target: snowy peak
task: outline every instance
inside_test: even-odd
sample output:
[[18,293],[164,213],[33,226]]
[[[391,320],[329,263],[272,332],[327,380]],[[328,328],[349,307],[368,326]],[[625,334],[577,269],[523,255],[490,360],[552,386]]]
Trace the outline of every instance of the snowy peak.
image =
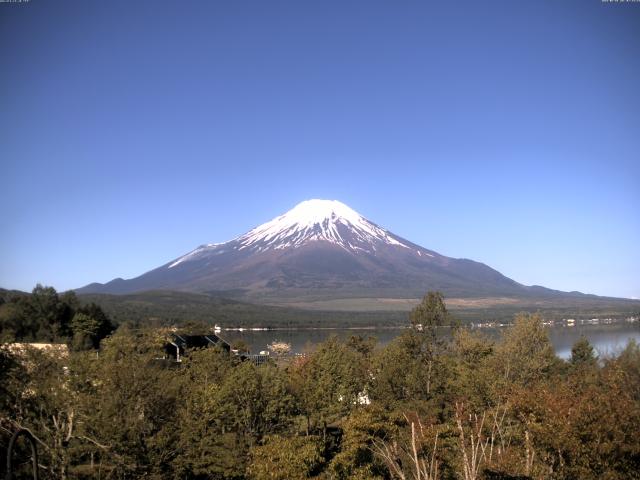
[[255,228],[237,239],[241,245],[238,249],[256,248],[260,251],[272,249],[276,250],[299,247],[310,242],[322,241],[337,245],[347,250],[375,252],[375,245],[380,242],[386,244],[409,248],[408,246],[395,239],[390,233],[374,224],[346,205],[336,200],[326,200],[314,199],[301,202],[285,214]]
[[399,247],[407,249],[411,248],[388,231],[371,222],[345,204],[335,200],[312,199],[300,203],[284,214],[255,228],[231,241],[219,244],[205,244],[169,264],[167,268],[172,268],[184,262],[196,260],[205,257],[221,255],[231,252],[253,252],[280,251],[291,248],[295,249],[312,243],[323,242],[337,246],[349,252],[375,254],[376,248],[383,245]]
[[285,222],[291,224],[298,224],[304,226],[312,226],[315,224],[321,224],[326,220],[334,220],[340,218],[354,223],[363,218],[360,214],[343,203],[336,200],[331,200],[311,199],[300,203],[286,213],[263,225],[263,226],[271,224],[275,222]]

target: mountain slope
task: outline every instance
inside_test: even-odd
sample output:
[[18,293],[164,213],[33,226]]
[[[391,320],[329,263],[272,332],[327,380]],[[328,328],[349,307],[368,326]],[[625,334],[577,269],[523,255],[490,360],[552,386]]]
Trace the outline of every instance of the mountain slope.
[[169,290],[193,292],[223,292],[228,295],[270,302],[304,298],[321,299],[365,297],[386,297],[409,298],[420,296],[428,290],[440,290],[448,297],[480,297],[495,296],[536,297],[557,295],[561,293],[539,287],[523,286],[484,264],[470,260],[450,258],[412,243],[380,227],[340,202],[323,200],[309,200],[299,204],[290,211],[230,241],[219,244],[205,244],[186,254],[140,276],[129,280],[117,279],[105,284],[91,284],[79,289],[79,293],[106,293],[119,294],[155,290]]

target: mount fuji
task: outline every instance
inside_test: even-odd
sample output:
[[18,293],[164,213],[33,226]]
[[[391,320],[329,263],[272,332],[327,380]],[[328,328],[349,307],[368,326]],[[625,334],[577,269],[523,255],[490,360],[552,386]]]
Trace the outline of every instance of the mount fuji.
[[206,293],[223,293],[260,302],[296,301],[302,298],[319,300],[354,298],[416,298],[431,290],[438,290],[450,297],[532,297],[562,295],[581,295],[522,285],[484,264],[472,260],[450,258],[406,240],[379,226],[339,201],[321,200],[306,200],[280,216],[224,243],[202,245],[184,255],[133,279],[116,279],[104,284],[94,283],[79,289],[78,293],[99,293],[122,294],[153,290],[167,290]]

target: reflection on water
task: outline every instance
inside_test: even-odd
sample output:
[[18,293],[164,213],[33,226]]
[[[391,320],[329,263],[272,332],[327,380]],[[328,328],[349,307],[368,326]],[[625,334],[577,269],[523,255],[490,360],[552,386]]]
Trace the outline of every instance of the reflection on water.
[[[376,337],[379,345],[386,345],[404,330],[400,328],[374,329],[353,328],[347,329],[308,330],[300,329],[257,331],[221,331],[221,336],[231,342],[238,340],[244,341],[254,353],[267,349],[267,345],[276,340],[283,341],[291,344],[293,353],[302,353],[313,349],[313,345],[322,342],[334,334],[342,339],[347,339],[352,335],[371,336]],[[630,339],[634,339],[640,344],[640,322],[620,322],[620,323],[596,325],[556,326],[547,327],[551,341],[558,356],[562,358],[570,358],[572,345],[583,335],[589,340],[600,356],[614,355],[622,350]],[[501,331],[510,327],[491,327],[479,329],[493,338],[499,338]]]
[[549,334],[557,355],[563,358],[569,358],[571,355],[571,346],[583,335],[587,338],[601,357],[616,355],[626,346],[629,340],[633,338],[636,342],[640,343],[640,325],[638,322],[630,323],[624,322],[622,323],[599,325],[577,325],[573,327],[553,327],[549,328]]

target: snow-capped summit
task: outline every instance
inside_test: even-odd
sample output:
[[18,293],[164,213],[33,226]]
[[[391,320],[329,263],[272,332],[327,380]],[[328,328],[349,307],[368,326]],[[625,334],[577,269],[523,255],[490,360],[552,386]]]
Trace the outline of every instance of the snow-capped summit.
[[177,290],[197,292],[226,291],[251,299],[274,300],[297,298],[301,295],[310,294],[315,298],[375,297],[382,296],[395,297],[418,296],[431,289],[454,295],[471,294],[509,295],[521,292],[523,287],[483,264],[469,260],[446,257],[408,241],[375,224],[340,201],[314,199],[301,202],[289,211],[227,242],[205,244],[166,264],[130,280],[117,280],[104,285],[92,284],[80,290],[86,292],[124,293],[148,290]]
[[241,245],[240,249],[255,247],[260,250],[294,248],[301,246],[310,241],[323,241],[337,245],[347,250],[373,251],[378,242],[410,248],[397,240],[385,230],[374,224],[346,205],[336,200],[311,199],[300,203],[284,214],[251,230],[237,239]]
[[[333,245],[353,253],[375,253],[378,246],[385,245],[411,249],[407,243],[364,217],[343,203],[336,200],[311,199],[300,203],[286,213],[271,220],[230,241],[223,243],[203,245],[170,263],[167,268],[173,268],[185,262],[197,260],[205,256],[218,255],[230,251],[261,252],[299,248],[314,242]],[[414,249],[416,254],[421,255],[433,256],[430,252]]]

